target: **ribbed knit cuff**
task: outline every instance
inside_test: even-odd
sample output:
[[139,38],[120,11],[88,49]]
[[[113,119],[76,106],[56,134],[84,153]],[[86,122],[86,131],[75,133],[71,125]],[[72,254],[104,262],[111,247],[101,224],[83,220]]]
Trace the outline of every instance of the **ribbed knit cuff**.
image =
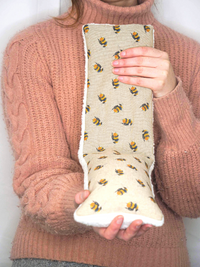
[[91,227],[88,227],[75,221],[73,216],[75,209],[79,206],[75,202],[75,195],[79,192],[83,190],[83,182],[82,178],[83,174],[81,173],[68,173],[68,174],[61,176],[56,180],[48,194],[49,198],[49,202],[47,204],[39,213],[40,217],[46,215],[45,219],[38,219],[39,216],[34,216],[32,221],[38,224],[46,231],[52,234],[67,235],[83,233],[91,229]]
[[78,206],[75,201],[75,195],[79,192],[83,190],[83,185],[79,185],[77,186],[69,188],[71,189],[67,192],[68,193],[63,195],[62,200],[59,204],[60,204],[60,209],[61,211],[65,211],[67,212],[62,214],[63,218],[61,216],[61,221],[65,221],[68,229],[71,230],[66,234],[72,234],[83,233],[87,231],[92,229],[92,227],[87,226],[77,222],[74,220],[73,215],[75,210]]
[[[68,189],[66,193],[65,190],[64,190],[60,192],[61,196],[58,200],[57,198],[58,209],[57,213],[54,214],[53,217],[55,216],[56,228],[59,224],[59,234],[72,234],[83,233],[89,230],[91,230],[91,227],[89,227],[80,223],[77,223],[74,219],[73,215],[75,210],[78,206],[75,201],[75,195],[79,192],[83,190],[83,183],[79,181],[79,184],[74,185],[74,182],[72,186],[69,185],[70,189]],[[78,173],[74,173],[73,172],[72,177],[74,179],[73,175],[79,176]],[[69,179],[71,174],[68,174],[67,177]],[[82,176],[82,172],[80,175]]]
[[179,150],[181,147],[185,147],[194,143],[196,139],[197,121],[193,113],[191,105],[182,86],[182,82],[180,78],[181,77],[177,77],[178,83],[174,90],[167,95],[162,97],[153,99],[154,104],[155,120],[160,126],[161,130],[162,138],[168,145],[177,147]]

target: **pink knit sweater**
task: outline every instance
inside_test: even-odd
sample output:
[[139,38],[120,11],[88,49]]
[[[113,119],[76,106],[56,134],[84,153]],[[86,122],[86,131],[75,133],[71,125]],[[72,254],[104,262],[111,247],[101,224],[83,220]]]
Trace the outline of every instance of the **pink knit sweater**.
[[[112,6],[98,0],[84,0],[84,13],[83,18],[76,28],[61,28],[51,19],[31,26],[16,34],[9,42],[5,50],[2,68],[2,93],[5,121],[15,159],[15,170],[13,180],[13,187],[20,200],[22,212],[20,222],[16,232],[11,253],[11,259],[24,258],[39,258],[66,261],[71,261],[113,267],[135,267],[152,266],[189,267],[189,262],[182,216],[196,218],[200,216],[200,74],[200,45],[196,42],[159,23],[154,17],[150,10],[154,0],[143,0],[139,6],[125,8]],[[155,31],[155,47],[168,53],[178,80],[178,85],[172,92],[163,97],[154,99],[154,130],[156,163],[152,177],[157,202],[165,217],[165,224],[161,227],[154,227],[143,235],[128,242],[117,239],[110,241],[101,238],[90,228],[77,223],[73,219],[73,213],[76,207],[74,200],[75,194],[83,189],[83,172],[78,160],[78,151],[81,132],[81,119],[84,83],[84,52],[82,35],[81,30],[82,24],[93,23],[124,24],[136,23],[145,24],[153,24]],[[66,23],[72,23],[73,19],[68,19]]]

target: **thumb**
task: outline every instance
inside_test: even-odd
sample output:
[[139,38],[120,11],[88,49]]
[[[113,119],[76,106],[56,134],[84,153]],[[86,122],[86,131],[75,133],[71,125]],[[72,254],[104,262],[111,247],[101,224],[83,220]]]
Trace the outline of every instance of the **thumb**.
[[90,192],[89,190],[85,190],[78,192],[75,196],[75,202],[78,204],[80,204],[85,201],[85,199],[89,196]]

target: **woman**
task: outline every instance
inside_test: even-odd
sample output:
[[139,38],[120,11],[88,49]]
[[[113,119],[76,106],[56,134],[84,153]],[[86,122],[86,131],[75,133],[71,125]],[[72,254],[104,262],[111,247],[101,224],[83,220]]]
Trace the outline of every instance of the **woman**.
[[[73,1],[73,8],[70,16],[62,22],[67,27],[61,27],[52,19],[32,26],[15,35],[9,42],[4,55],[2,78],[4,115],[15,158],[14,189],[20,200],[22,211],[21,219],[14,239],[11,254],[12,266],[97,266],[122,267],[157,266],[190,267],[182,216],[196,218],[200,216],[200,186],[199,182],[200,154],[199,146],[200,88],[200,44],[160,24],[154,17],[150,10],[154,0],[143,0],[139,3],[135,0],[109,0],[105,1],[95,0]],[[118,74],[121,82],[152,88],[154,99],[154,133],[156,162],[152,176],[156,200],[165,217],[165,224],[161,227],[150,227],[150,225],[143,225],[141,220],[134,221],[126,230],[119,230],[123,220],[121,216],[116,217],[108,228],[92,228],[76,223],[73,219],[73,214],[78,204],[82,203],[89,195],[89,191],[83,189],[83,172],[78,160],[78,150],[81,131],[81,118],[84,82],[84,52],[82,36],[82,25],[89,23],[128,24],[135,23],[154,26],[155,34],[155,48],[134,48],[126,50],[121,59],[113,63],[113,73]],[[77,21],[73,27],[68,25],[74,24],[77,13]],[[59,17],[65,18],[67,13]]]

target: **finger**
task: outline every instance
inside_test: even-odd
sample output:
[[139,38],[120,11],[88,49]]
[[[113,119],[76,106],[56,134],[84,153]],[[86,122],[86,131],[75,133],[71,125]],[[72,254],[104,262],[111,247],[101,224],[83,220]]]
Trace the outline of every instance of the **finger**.
[[156,91],[157,90],[161,87],[163,86],[163,80],[160,80],[152,78],[135,77],[127,76],[119,76],[117,77],[120,82],[124,82],[123,83],[132,85],[137,86],[148,88]]
[[75,195],[75,202],[78,204],[82,204],[80,203],[84,202],[85,199],[89,196],[90,192],[89,190],[85,190],[81,191]]
[[146,47],[147,46],[143,47],[137,47],[131,48],[124,50],[120,53],[120,57],[123,58],[132,57],[143,56],[154,57],[159,58],[168,59],[168,54],[166,52],[150,47]]
[[123,216],[117,216],[111,223],[107,228],[94,228],[95,232],[98,232],[99,235],[109,240],[110,240],[114,239],[119,231],[119,229],[120,229],[123,222]]
[[126,67],[137,66],[150,67],[154,68],[159,66],[161,70],[162,69],[167,69],[169,64],[169,61],[164,59],[159,58],[147,57],[137,56],[139,57],[134,57],[121,59],[112,61],[112,66],[115,67]]
[[113,68],[113,73],[117,75],[127,76],[138,76],[154,78],[158,77],[161,78],[165,79],[167,75],[167,71],[158,69],[157,68],[139,67],[127,67],[125,68]]
[[137,220],[133,222],[132,222],[128,228],[124,231],[120,230],[117,236],[120,240],[121,239],[125,241],[128,241],[134,237],[137,233],[141,227],[142,223],[143,223],[142,220]]

